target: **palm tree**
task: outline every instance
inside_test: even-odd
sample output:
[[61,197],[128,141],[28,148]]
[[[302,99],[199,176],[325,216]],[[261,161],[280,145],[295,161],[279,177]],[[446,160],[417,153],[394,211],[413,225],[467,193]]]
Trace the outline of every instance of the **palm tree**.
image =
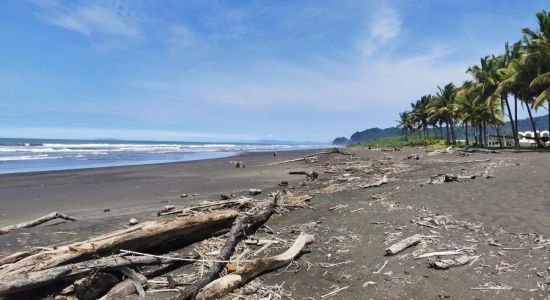
[[[531,88],[531,84],[538,74],[538,62],[530,56],[529,46],[531,47],[529,39],[526,36],[521,43],[515,45],[513,57],[509,62],[507,66],[499,71],[502,77],[497,92],[508,92],[513,94],[515,99],[521,100],[525,105],[535,137],[534,138],[538,146],[542,146],[533,117],[531,109],[538,95],[536,91]],[[515,124],[517,133],[517,116]]]
[[[484,132],[487,132],[487,124],[495,125],[497,133],[498,140],[501,147],[503,146],[500,130],[500,124],[495,120],[499,120],[503,109],[504,96],[501,93],[497,98],[495,94],[501,81],[501,77],[498,71],[502,67],[504,60],[502,57],[497,57],[493,55],[481,58],[480,62],[480,66],[475,65],[475,66],[468,68],[467,72],[471,74],[474,77],[475,81],[473,88],[477,89],[477,94],[478,100],[484,101],[489,108],[492,115],[487,117],[483,124]],[[500,99],[500,109],[498,105],[494,105],[496,99]],[[493,122],[488,122],[490,120]],[[486,133],[485,135],[487,141]]]
[[411,112],[407,111],[401,113],[399,113],[400,119],[397,126],[398,128],[402,128],[402,130],[405,134],[408,139],[409,133],[409,132],[412,134],[414,127],[414,125],[411,116]]
[[527,40],[526,47],[528,51],[527,61],[537,66],[537,73],[530,84],[530,88],[536,92],[537,96],[533,102],[533,107],[536,109],[542,106],[546,102],[549,104],[547,108],[549,112],[548,123],[550,131],[550,13],[546,11],[543,11],[536,14],[538,20],[539,30],[535,31],[525,27],[522,31],[525,35]]
[[443,87],[444,88],[438,87],[439,91],[435,97],[430,102],[428,106],[428,111],[429,117],[432,121],[438,118],[442,121],[446,123],[447,135],[447,144],[456,144],[456,140],[454,118],[454,102],[456,98],[456,89],[454,84],[450,83]]

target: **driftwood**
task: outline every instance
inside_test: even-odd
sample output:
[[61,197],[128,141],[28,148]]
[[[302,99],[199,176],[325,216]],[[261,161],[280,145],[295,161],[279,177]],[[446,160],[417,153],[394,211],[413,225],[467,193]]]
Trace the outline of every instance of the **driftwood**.
[[451,267],[461,266],[467,264],[473,258],[467,255],[463,255],[453,259],[430,259],[428,262],[428,266],[437,269],[447,269]]
[[370,184],[362,185],[361,188],[365,188],[378,187],[384,184],[388,183],[388,180],[386,175],[385,174],[382,178],[375,182]]
[[116,255],[102,258],[94,260],[90,260],[77,263],[59,266],[37,271],[29,271],[17,277],[12,277],[7,280],[0,280],[0,295],[30,290],[62,279],[73,279],[86,276],[95,272],[103,270],[118,270],[123,267],[147,265],[155,265],[167,263],[171,263],[173,260],[147,256],[126,256]]
[[176,210],[172,210],[165,212],[160,213],[159,215],[162,216],[168,215],[177,214],[188,212],[194,210],[213,207],[216,206],[221,206],[233,204],[243,204],[252,199],[250,198],[240,198],[242,199],[233,200],[219,201],[212,203],[205,204]]
[[41,249],[32,249],[34,250],[26,251],[22,251],[14,253],[6,257],[0,259],[0,266],[13,263],[18,261],[24,258],[42,251]]
[[16,229],[34,227],[54,219],[60,219],[72,221],[76,221],[76,218],[69,216],[59,212],[53,212],[49,214],[33,220],[31,221],[20,223],[21,224],[12,225],[0,228],[0,235],[8,233]]
[[72,286],[72,293],[68,294],[74,294],[75,297],[80,300],[94,300],[103,294],[119,282],[119,278],[112,273],[102,272],[95,272],[91,276],[77,280]]
[[225,261],[229,259],[233,253],[238,243],[248,235],[253,233],[266,222],[275,211],[278,201],[281,196],[281,193],[277,193],[271,203],[261,212],[253,216],[244,216],[237,218],[231,229],[229,236],[221,250],[218,256],[218,261],[212,265],[207,274],[199,279],[192,285],[182,290],[176,299],[180,300],[187,299],[194,299],[196,296],[199,290],[217,278],[226,265]]
[[317,179],[318,177],[318,173],[314,171],[290,171],[289,174],[292,175],[306,175],[306,179],[309,181],[313,181]]
[[[103,297],[99,298],[99,300],[111,300],[120,299],[133,294],[136,292],[134,280],[130,279],[125,279],[110,289]],[[147,282],[147,278],[143,275],[138,273],[137,276],[142,286],[146,286]]]
[[137,273],[135,271],[128,267],[124,267],[120,268],[120,271],[130,279],[131,279],[138,294],[139,298],[139,300],[146,300],[146,296],[143,285],[142,286],[141,280]]
[[88,259],[95,256],[108,255],[122,248],[137,250],[143,250],[166,246],[177,241],[179,245],[185,245],[212,236],[224,228],[228,228],[238,215],[238,211],[226,210],[190,217],[186,217],[169,220],[164,220],[144,222],[137,226],[118,231],[83,242],[79,242],[59,247],[53,250],[46,250],[22,259],[17,262],[8,265],[0,271],[0,281],[5,285],[13,281],[24,279],[31,273],[42,271],[46,272],[51,268]]
[[418,234],[412,236],[398,242],[392,245],[386,249],[386,255],[394,255],[402,251],[407,248],[415,245],[419,243],[422,239],[422,235]]
[[465,149],[458,149],[456,150],[460,152],[471,153],[494,153],[499,154],[500,152],[500,151],[488,149],[478,148],[467,148]]
[[463,254],[464,252],[460,250],[451,250],[447,251],[439,251],[426,253],[413,257],[416,259],[426,258],[430,257],[439,256],[458,255]]
[[282,267],[292,262],[295,257],[299,255],[305,245],[313,242],[315,238],[311,235],[302,233],[300,235],[289,249],[283,253],[272,257],[254,259],[242,268],[230,274],[211,282],[200,290],[196,298],[198,300],[218,299],[219,298],[235,289],[243,286],[255,278],[263,274]]
[[287,160],[268,164],[261,166],[270,166],[289,163],[302,161],[309,162],[309,163],[319,161],[311,158],[321,155],[338,154],[349,156],[352,156],[352,154],[343,151],[338,148],[334,148],[333,150],[329,151],[324,151],[311,154],[307,155],[307,156],[294,159]]

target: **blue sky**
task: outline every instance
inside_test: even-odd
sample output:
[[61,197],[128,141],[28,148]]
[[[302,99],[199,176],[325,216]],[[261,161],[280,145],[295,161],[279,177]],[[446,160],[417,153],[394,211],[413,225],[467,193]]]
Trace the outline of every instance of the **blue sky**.
[[5,0],[0,5],[0,137],[88,138],[111,137],[134,139],[216,141],[247,141],[265,139],[325,141],[371,127],[394,126],[398,112],[407,108],[409,103],[451,81],[459,84],[469,76],[464,72],[468,66],[476,64],[481,56],[502,51],[505,42],[520,40],[522,27],[536,27],[535,12],[548,8],[547,1],[488,0],[468,1],[444,0],[360,1],[350,0],[328,1],[226,1],[188,0],[184,1],[112,0],[107,1]]

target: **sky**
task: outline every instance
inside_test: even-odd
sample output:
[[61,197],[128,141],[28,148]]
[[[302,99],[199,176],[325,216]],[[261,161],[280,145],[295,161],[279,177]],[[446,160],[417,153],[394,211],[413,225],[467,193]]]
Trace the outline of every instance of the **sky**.
[[399,112],[409,108],[409,103],[449,82],[459,84],[470,77],[465,69],[479,62],[479,57],[503,52],[505,42],[515,42],[521,38],[521,27],[536,28],[535,12],[549,8],[547,0],[396,0],[392,1],[348,0],[274,1],[144,0],[72,1],[50,0],[2,0],[0,7],[0,137],[59,138],[109,138],[192,141],[253,141],[266,139],[327,142],[338,136],[349,136],[354,132],[373,127],[395,126]]

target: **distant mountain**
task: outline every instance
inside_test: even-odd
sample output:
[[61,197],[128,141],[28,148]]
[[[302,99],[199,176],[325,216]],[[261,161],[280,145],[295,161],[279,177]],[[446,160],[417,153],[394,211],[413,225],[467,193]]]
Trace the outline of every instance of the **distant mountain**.
[[345,137],[338,137],[334,139],[332,143],[334,145],[347,145],[349,143],[349,139]]
[[[363,143],[391,136],[402,135],[402,129],[393,127],[383,129],[377,128],[371,128],[353,133],[346,144],[352,144]],[[542,115],[534,119],[537,130],[549,130],[549,126],[548,115]],[[532,127],[529,118],[518,120],[518,127],[519,131],[532,131]],[[512,135],[512,128],[509,122],[505,122],[502,134],[507,135]],[[465,131],[463,127],[461,127],[456,130],[457,139],[465,139]],[[340,137],[333,140],[333,145],[341,145],[343,141],[344,137]],[[492,135],[496,134],[495,129],[489,129],[488,133]],[[432,135],[436,132],[432,129],[428,132]],[[443,128],[443,132],[445,132],[445,128]],[[470,128],[470,135],[472,132]]]

